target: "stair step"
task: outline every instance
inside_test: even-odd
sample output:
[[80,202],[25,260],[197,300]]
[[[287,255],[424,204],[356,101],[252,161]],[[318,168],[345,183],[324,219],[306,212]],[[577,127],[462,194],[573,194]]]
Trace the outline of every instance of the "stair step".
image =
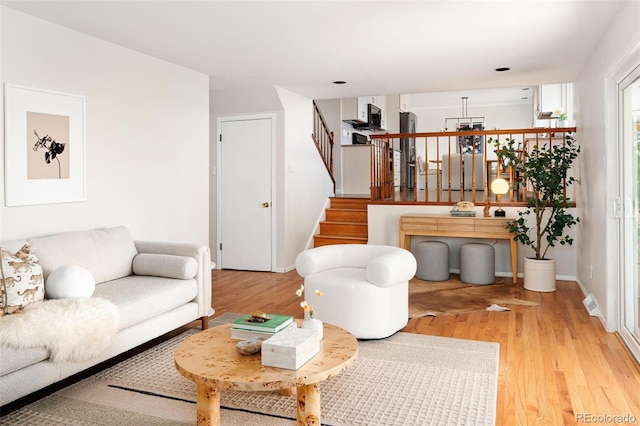
[[361,209],[366,210],[370,200],[369,198],[361,198],[339,197],[331,197],[331,208],[356,209]]
[[329,221],[354,222],[358,222],[367,223],[368,213],[367,215],[367,210],[355,209],[331,208],[326,208],[326,220]]
[[367,244],[368,239],[365,237],[352,237],[346,236],[326,235],[318,234],[314,236],[314,247],[336,244]]
[[326,221],[322,221],[320,224],[320,234],[352,236],[356,236],[367,237],[368,233],[368,223],[348,222]]

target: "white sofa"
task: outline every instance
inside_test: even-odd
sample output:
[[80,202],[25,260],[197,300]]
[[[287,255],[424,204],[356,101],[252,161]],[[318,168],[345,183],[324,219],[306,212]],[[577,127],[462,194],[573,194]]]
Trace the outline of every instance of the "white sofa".
[[[416,260],[412,253],[399,247],[378,245],[340,244],[319,247],[307,250],[299,254],[296,259],[296,267],[298,274],[304,277],[304,288],[305,300],[313,306],[317,318],[325,322],[341,327],[360,339],[375,339],[388,337],[404,327],[408,321],[408,282],[415,274],[417,265]],[[313,293],[317,290],[321,291],[325,296],[317,296]]]
[[[42,348],[17,349],[0,345],[0,405],[4,405],[97,364],[200,318],[203,328],[207,328],[207,320],[214,312],[211,306],[211,261],[209,248],[203,245],[141,241],[134,241],[128,229],[124,227],[111,228],[67,233],[46,237],[0,243],[8,251],[17,251],[25,244],[29,244],[31,252],[37,256],[42,267],[45,283],[52,271],[62,266],[72,264],[79,265],[91,272],[97,283],[92,297],[105,299],[117,306],[119,315],[118,331],[106,349],[98,356],[89,361],[56,363],[51,360],[49,350]],[[181,260],[190,266],[187,273],[179,269]]]

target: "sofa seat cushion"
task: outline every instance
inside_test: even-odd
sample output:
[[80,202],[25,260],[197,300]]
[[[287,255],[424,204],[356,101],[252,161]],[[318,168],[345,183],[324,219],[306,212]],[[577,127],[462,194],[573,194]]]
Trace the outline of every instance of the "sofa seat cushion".
[[2,376],[29,366],[45,360],[50,357],[50,352],[46,348],[18,349],[4,346],[0,346],[0,376]]
[[97,285],[93,297],[100,297],[108,300],[116,305],[120,311],[120,319],[119,330],[121,330],[178,307],[192,300],[197,296],[198,288],[195,280],[183,280],[159,277],[133,275]]

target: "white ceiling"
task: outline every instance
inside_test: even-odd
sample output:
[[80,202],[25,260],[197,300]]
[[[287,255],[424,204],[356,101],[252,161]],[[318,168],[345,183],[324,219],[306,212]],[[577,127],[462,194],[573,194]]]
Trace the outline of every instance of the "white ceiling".
[[[472,0],[390,1],[188,1],[97,1],[4,1],[0,4],[209,75],[212,91],[278,85],[314,99],[349,97],[353,96],[454,91],[448,102],[459,106],[461,94],[470,89],[511,88],[509,96],[522,97],[522,87],[546,83],[570,82],[575,80],[620,6],[621,1],[571,0],[536,1],[527,0],[493,1]],[[499,73],[493,70],[498,67],[510,67],[511,71]],[[346,85],[334,85],[333,80],[346,80]]]

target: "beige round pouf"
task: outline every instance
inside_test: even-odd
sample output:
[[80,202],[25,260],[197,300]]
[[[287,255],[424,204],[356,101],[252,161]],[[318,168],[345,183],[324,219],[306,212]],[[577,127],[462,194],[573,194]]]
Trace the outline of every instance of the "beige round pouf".
[[449,248],[448,244],[440,241],[424,241],[417,244],[414,250],[414,255],[417,262],[416,278],[427,281],[445,281],[449,279]]
[[462,245],[460,249],[460,280],[465,283],[483,285],[495,283],[495,251],[492,245],[480,243],[468,243]]

